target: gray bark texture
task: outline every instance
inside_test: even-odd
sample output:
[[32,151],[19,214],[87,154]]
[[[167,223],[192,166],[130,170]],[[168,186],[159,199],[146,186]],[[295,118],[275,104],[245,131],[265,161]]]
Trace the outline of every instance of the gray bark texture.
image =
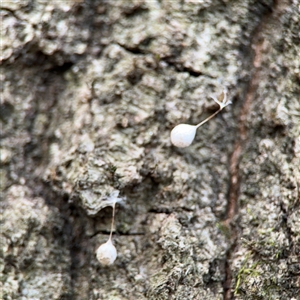
[[[136,300],[191,299],[300,299],[300,10],[300,0],[87,0],[57,1],[39,0],[5,1],[1,2],[1,165],[2,213],[1,232],[1,299],[76,299]],[[198,130],[193,144],[186,148],[175,148],[170,141],[170,130],[180,123],[197,124],[219,108],[210,97],[221,95],[223,87],[227,88],[231,104]],[[112,215],[111,203],[118,193],[122,201],[116,204],[116,215],[112,241],[118,252],[117,260],[111,266],[101,266],[94,251],[109,238]]]

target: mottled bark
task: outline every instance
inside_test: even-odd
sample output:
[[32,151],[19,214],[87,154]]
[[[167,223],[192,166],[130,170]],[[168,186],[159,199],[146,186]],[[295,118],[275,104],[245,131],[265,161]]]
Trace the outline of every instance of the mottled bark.
[[[169,0],[51,1],[2,1],[2,52],[1,80],[3,84],[1,103],[2,140],[1,144],[2,232],[2,299],[290,299],[298,299],[300,292],[300,199],[300,0],[282,1]],[[209,96],[221,94],[223,87],[227,87],[232,104],[198,130],[194,143],[188,148],[180,149],[172,146],[169,137],[171,129],[179,123],[197,124],[219,108]],[[123,201],[117,204],[116,219],[113,241],[119,255],[112,266],[102,267],[96,259],[95,250],[108,239],[111,219],[110,197],[118,191]]]

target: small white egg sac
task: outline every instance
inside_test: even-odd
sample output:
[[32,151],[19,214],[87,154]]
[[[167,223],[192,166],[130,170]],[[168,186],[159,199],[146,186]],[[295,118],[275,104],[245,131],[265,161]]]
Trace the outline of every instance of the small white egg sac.
[[171,141],[174,146],[181,148],[188,147],[193,141],[195,137],[197,127],[193,125],[184,124],[180,124],[176,126],[175,126],[171,132]]
[[117,256],[117,252],[115,247],[112,243],[111,239],[110,238],[107,242],[99,246],[99,247],[96,252],[96,256],[99,262],[103,265],[109,265],[113,264]]

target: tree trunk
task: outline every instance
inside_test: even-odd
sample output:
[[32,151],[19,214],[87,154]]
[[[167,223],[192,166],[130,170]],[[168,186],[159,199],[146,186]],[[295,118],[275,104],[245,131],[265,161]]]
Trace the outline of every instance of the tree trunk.
[[[3,299],[230,299],[299,299],[300,289],[300,57],[300,1],[202,0],[29,1],[2,1],[2,52],[1,80],[3,84],[1,105],[2,139],[1,143],[2,226],[2,283]],[[177,148],[171,144],[169,136],[173,127],[181,123],[197,124],[219,108],[210,97],[220,95],[225,87],[232,103],[214,118],[198,129],[194,142],[188,148]],[[119,253],[113,265],[101,266],[95,255],[95,250],[109,238],[113,201],[118,197],[112,241]]]

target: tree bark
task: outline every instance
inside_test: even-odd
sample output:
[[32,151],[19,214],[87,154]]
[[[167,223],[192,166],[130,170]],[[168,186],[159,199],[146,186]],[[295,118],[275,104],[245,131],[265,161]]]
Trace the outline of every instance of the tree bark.
[[[300,64],[300,0],[283,1],[225,0],[192,0],[36,1],[5,1],[1,3],[2,27],[2,54],[1,80],[3,84],[1,106],[2,138],[1,147],[2,229],[2,299],[284,299],[299,299],[300,289]],[[232,104],[199,129],[192,145],[182,149],[172,146],[169,136],[173,127],[181,123],[197,124],[219,109],[210,97],[220,95],[226,87]],[[121,200],[117,205],[113,241],[119,255],[113,265],[104,267],[96,259],[95,250],[109,238],[113,199],[118,192]]]

